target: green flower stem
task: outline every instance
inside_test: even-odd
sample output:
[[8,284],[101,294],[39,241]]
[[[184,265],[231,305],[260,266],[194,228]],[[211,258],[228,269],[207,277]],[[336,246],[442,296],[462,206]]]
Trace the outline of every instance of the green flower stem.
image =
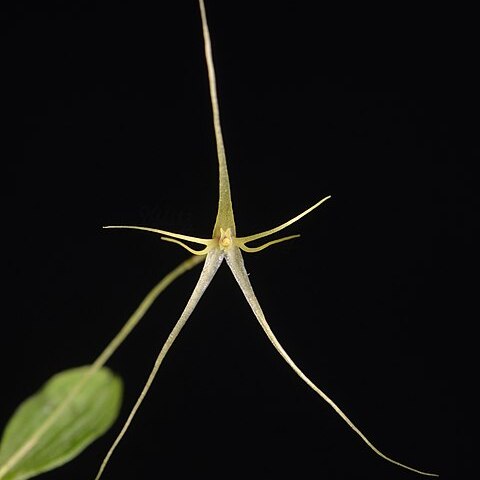
[[34,447],[41,438],[61,415],[93,375],[104,365],[126,338],[138,323],[159,295],[175,280],[184,273],[203,261],[205,257],[195,255],[180,264],[163,278],[147,295],[118,333],[110,342],[100,355],[96,359],[78,382],[70,391],[63,401],[16,452],[0,467],[0,480]]

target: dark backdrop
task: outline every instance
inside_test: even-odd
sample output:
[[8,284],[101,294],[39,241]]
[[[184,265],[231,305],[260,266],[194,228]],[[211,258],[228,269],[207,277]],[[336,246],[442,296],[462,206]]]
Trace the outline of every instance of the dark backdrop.
[[[470,423],[475,341],[472,328],[477,316],[472,307],[476,283],[470,250],[476,209],[471,161],[478,158],[478,99],[472,47],[476,38],[466,22],[469,12],[430,14],[411,9],[335,11],[306,2],[208,2],[207,6],[217,71],[220,103],[238,233],[243,236],[281,224],[327,194],[333,199],[286,232],[303,234],[300,238],[245,257],[251,280],[273,330],[299,366],[331,396],[381,450],[404,463],[442,474],[442,478],[465,478],[471,464]],[[145,225],[199,236],[211,235],[217,203],[217,167],[198,7],[195,2],[162,2],[155,10],[133,3],[74,1],[31,6],[19,2],[3,16],[5,99],[11,101],[4,144],[13,146],[2,160],[4,190],[4,292],[0,358],[2,384],[0,424],[4,424],[17,404],[58,370],[91,362],[128,317],[150,288],[189,254],[149,233],[101,230],[107,224]],[[222,267],[168,356],[145,403],[109,466],[104,478],[251,478],[400,479],[421,478],[378,459],[328,407],[293,374],[267,341],[226,266]],[[125,379],[124,419],[137,396],[158,351],[185,304],[197,278],[198,270],[179,280],[160,299],[108,365]],[[44,478],[91,478],[121,425],[117,425],[73,462]]]

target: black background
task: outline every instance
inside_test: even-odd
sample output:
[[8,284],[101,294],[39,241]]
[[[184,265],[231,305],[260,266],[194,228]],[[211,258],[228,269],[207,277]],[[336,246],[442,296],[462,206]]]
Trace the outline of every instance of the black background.
[[[472,464],[471,425],[475,349],[473,296],[477,291],[471,249],[477,208],[471,162],[479,158],[474,33],[468,25],[469,12],[421,12],[411,9],[333,11],[310,2],[207,2],[215,58],[222,119],[238,234],[246,235],[278,225],[330,193],[333,199],[287,231],[302,237],[245,258],[251,281],[273,330],[300,367],[336,401],[379,449],[404,463],[451,478],[466,478]],[[0,422],[3,426],[17,404],[58,370],[92,362],[151,287],[188,255],[183,249],[144,232],[101,230],[105,224],[144,225],[205,237],[212,233],[217,201],[217,165],[198,7],[195,2],[163,2],[154,9],[135,3],[74,1],[30,6],[20,3],[3,15],[3,93],[8,104],[2,179],[7,198],[4,215],[4,292],[0,358],[2,384]],[[381,460],[286,366],[265,337],[226,266],[222,267],[170,352],[146,401],[109,465],[104,478],[229,478],[234,476],[345,479],[406,479],[421,478]],[[166,292],[108,364],[125,379],[124,419],[139,392],[158,351],[180,313],[199,275],[190,271]],[[121,422],[67,466],[44,475],[46,479],[93,477]]]

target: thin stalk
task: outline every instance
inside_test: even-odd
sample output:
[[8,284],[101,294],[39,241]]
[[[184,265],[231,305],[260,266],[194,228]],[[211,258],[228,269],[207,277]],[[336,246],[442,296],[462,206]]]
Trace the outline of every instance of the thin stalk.
[[92,364],[79,381],[72,389],[62,402],[52,412],[29,438],[0,468],[0,480],[27,454],[32,450],[41,438],[68,407],[88,381],[108,360],[122,343],[139,322],[159,295],[175,280],[184,273],[203,261],[205,257],[193,256],[180,264],[163,278],[147,295],[117,334]]

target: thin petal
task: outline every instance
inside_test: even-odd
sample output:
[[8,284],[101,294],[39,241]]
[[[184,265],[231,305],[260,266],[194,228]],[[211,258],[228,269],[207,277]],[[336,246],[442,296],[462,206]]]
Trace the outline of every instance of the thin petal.
[[217,216],[214,228],[213,235],[215,237],[219,236],[221,226],[225,229],[230,228],[234,236],[235,234],[235,225],[231,198],[230,187],[224,144],[221,126],[216,84],[216,78],[212,53],[211,42],[204,2],[199,0],[200,8],[204,41],[205,56],[207,67],[214,128],[215,134],[219,167],[219,200]]
[[327,196],[303,212],[286,222],[276,227],[266,231],[248,236],[244,237],[238,237],[236,240],[238,244],[240,243],[244,244],[273,234],[278,232],[293,224],[319,206],[332,196]]
[[274,240],[268,242],[264,244],[257,247],[249,247],[242,243],[238,243],[238,247],[242,250],[249,253],[255,253],[265,249],[274,244],[280,243],[291,239],[300,237],[299,233],[294,235],[293,235]]
[[161,240],[170,242],[175,243],[181,246],[192,254],[201,256],[206,255],[211,248],[211,246],[206,246],[204,249],[200,250],[195,250],[179,240],[172,238],[165,237],[161,237]]
[[110,226],[104,226],[103,229],[132,229],[146,231],[168,236],[179,239],[188,241],[199,244],[205,245],[207,246],[211,244],[212,239],[207,239],[185,235],[167,231],[148,227],[137,226],[115,225]]
[[259,322],[271,343],[287,363],[304,382],[327,402],[335,411],[362,440],[378,455],[384,459],[396,465],[423,475],[432,476],[437,476],[439,475],[421,471],[403,464],[387,456],[377,449],[353,423],[341,409],[336,405],[332,399],[328,396],[310,380],[294,362],[281,345],[275,336],[267,322],[260,305],[255,295],[243,262],[243,258],[238,248],[230,248],[226,255],[226,261]]
[[139,408],[152,384],[160,366],[165,356],[198,303],[203,294],[213,278],[224,258],[224,253],[219,249],[214,249],[207,255],[204,266],[197,283],[179,319],[169,335],[155,361],[154,365],[142,391],[117,437],[105,457],[94,480],[99,480],[114,451],[125,434]]

